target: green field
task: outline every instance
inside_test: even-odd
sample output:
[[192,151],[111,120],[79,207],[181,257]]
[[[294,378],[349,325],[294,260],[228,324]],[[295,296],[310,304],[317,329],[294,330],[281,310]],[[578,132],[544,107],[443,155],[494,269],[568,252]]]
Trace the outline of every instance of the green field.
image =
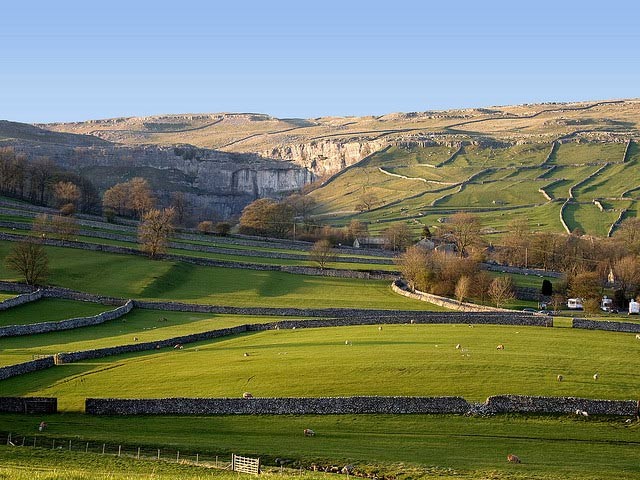
[[[143,257],[52,247],[47,247],[50,263],[50,284],[87,292],[126,298],[153,299],[171,299],[184,302],[240,306],[287,306],[305,308],[339,307],[426,310],[439,308],[427,303],[402,297],[392,292],[389,281],[382,280],[374,281],[301,275],[279,272],[197,266],[180,262],[162,261],[152,261]],[[7,271],[5,265],[0,265],[0,279],[15,281],[21,279],[16,273]],[[6,256],[11,247],[10,242],[0,242],[0,256]]]
[[3,338],[0,353],[0,366],[9,365],[31,360],[34,355],[51,355],[62,352],[85,350],[142,342],[147,342],[250,323],[264,323],[276,321],[281,318],[250,316],[203,314],[198,313],[162,311],[135,309],[122,317],[98,325],[57,332],[53,332],[35,335]]
[[[549,205],[539,190],[542,186],[555,200],[568,198],[570,186],[580,184],[574,191],[574,197],[581,202],[618,198],[637,186],[640,151],[634,142],[631,146],[628,161],[622,164],[625,143],[581,143],[569,142],[559,146],[545,167],[540,167],[552,147],[546,143],[527,144],[495,148],[468,145],[450,162],[440,165],[451,153],[452,147],[391,147],[370,157],[360,164],[341,173],[330,182],[316,190],[312,194],[319,204],[317,211],[324,219],[338,225],[343,225],[354,219],[370,222],[370,231],[378,234],[393,222],[404,222],[418,235],[424,225],[437,228],[437,219],[458,210],[477,213],[484,225],[493,227],[497,232],[491,239],[499,239],[511,219],[519,216],[528,220],[535,230],[562,233],[563,228],[559,220],[559,205]],[[606,236],[609,227],[615,218],[614,212],[610,212],[613,219],[605,228],[591,220],[588,214],[577,213],[571,217],[572,224],[583,229],[587,234]],[[356,212],[355,206],[364,191],[377,195],[379,202],[372,211]],[[450,186],[392,177],[380,173],[378,167],[395,174],[457,184]],[[611,164],[589,180],[584,181],[606,163]],[[460,189],[457,183],[469,180],[473,176],[472,181]],[[480,207],[493,210],[477,212]]]
[[[489,395],[516,394],[621,399],[634,399],[640,386],[636,373],[640,367],[640,344],[632,334],[576,330],[560,328],[406,324],[402,325],[372,326],[266,331],[186,345],[183,350],[165,349],[74,363],[6,380],[2,386],[13,395],[58,396],[60,409],[67,411],[82,411],[85,397],[157,398],[162,397],[237,397],[247,390],[260,397],[385,395],[424,396],[459,395],[471,401],[484,401]],[[505,344],[505,351],[495,350],[498,344]],[[558,373],[565,377],[564,382],[556,382]],[[597,372],[601,377],[596,383],[592,377]]]
[[[51,416],[0,415],[0,430],[32,435],[36,425],[43,419],[50,424],[46,436],[129,445],[129,451],[138,446],[224,455],[232,452],[260,456],[264,463],[273,465],[275,458],[295,459],[307,464],[354,465],[358,471],[388,478],[407,479],[416,478],[520,480],[529,479],[562,480],[637,479],[640,474],[637,453],[640,436],[639,423],[628,425],[622,420],[603,420],[568,417],[502,416],[487,418],[455,416],[394,415],[290,416],[143,417],[87,417],[75,414]],[[78,454],[34,452],[30,449],[0,447],[3,468],[30,463],[33,457],[45,468],[75,468],[99,472],[111,471],[121,475],[126,465],[139,475],[147,467],[158,474],[143,478],[192,478],[181,472],[166,473],[162,464],[154,467],[147,462],[140,462],[137,468],[131,461],[89,454],[89,458]],[[507,464],[506,456],[510,453],[516,453],[523,461],[520,465]],[[301,436],[303,428],[313,428],[317,434],[313,439]],[[289,470],[290,475],[309,477],[310,473]],[[211,472],[212,478],[228,478],[218,472]],[[87,476],[79,479],[103,477]]]
[[22,325],[36,323],[57,321],[79,317],[91,316],[116,308],[113,306],[109,306],[93,303],[59,299],[42,299],[37,301],[31,302],[0,312],[0,326],[17,325]]

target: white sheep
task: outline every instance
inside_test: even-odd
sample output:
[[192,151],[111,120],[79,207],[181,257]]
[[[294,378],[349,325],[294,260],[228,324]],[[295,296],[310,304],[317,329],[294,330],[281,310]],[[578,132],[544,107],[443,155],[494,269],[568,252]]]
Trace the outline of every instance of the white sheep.
[[596,372],[593,376],[593,378],[596,382],[598,380],[599,376],[598,372],[597,374]]
[[457,349],[461,349],[461,345],[459,344],[458,344],[454,347]]
[[636,339],[640,340],[640,334],[636,334]]
[[557,380],[558,382],[562,382],[564,378],[563,375],[557,375]]
[[315,431],[311,430],[313,429],[307,429],[306,427],[303,431],[304,436],[315,436]]
[[253,398],[253,395],[249,392],[245,392],[242,394],[242,398],[247,399]]
[[585,411],[580,409],[577,409],[575,413],[576,415],[580,415],[586,417],[590,416],[589,415],[588,412]]

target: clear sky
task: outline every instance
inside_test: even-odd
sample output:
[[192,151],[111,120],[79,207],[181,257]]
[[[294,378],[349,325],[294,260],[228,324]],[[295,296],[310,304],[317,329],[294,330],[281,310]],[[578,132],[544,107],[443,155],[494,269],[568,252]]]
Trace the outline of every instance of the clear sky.
[[259,112],[281,117],[313,117],[329,115],[360,115],[522,103],[640,97],[640,6],[635,1],[447,1],[365,1],[333,0],[135,1],[6,0],[0,8],[0,119],[29,122],[71,121],[124,116],[197,112]]

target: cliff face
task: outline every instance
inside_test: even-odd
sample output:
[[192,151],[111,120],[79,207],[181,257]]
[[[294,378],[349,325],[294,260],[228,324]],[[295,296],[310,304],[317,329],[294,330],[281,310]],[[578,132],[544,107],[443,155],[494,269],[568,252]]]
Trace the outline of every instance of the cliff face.
[[22,141],[14,141],[4,144],[13,146],[18,152],[25,153],[30,157],[47,156],[60,165],[87,177],[102,191],[115,184],[137,176],[146,177],[159,198],[169,198],[171,192],[182,191],[200,217],[212,216],[225,218],[240,213],[247,204],[260,197],[277,196],[285,192],[299,189],[314,179],[312,172],[290,162],[266,159],[254,154],[229,153],[186,146],[171,147],[145,146],[130,147],[111,145],[97,147],[73,146]]
[[342,141],[326,139],[304,143],[278,146],[263,152],[263,156],[291,161],[310,171],[317,177],[321,177],[334,174],[360,161],[367,156],[381,149],[388,144],[384,140]]

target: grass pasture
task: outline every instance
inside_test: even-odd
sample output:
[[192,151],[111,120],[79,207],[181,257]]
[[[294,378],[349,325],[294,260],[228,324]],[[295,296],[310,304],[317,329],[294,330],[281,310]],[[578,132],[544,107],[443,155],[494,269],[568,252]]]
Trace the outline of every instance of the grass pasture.
[[30,360],[36,355],[51,355],[62,352],[85,350],[135,343],[134,336],[141,342],[146,342],[165,339],[189,334],[230,327],[248,323],[265,323],[280,320],[275,317],[265,317],[230,315],[222,315],[135,309],[125,316],[94,326],[28,336],[10,337],[2,340],[2,350],[0,350],[0,366],[15,364]]
[[[619,399],[635,399],[640,383],[636,374],[640,366],[640,344],[632,334],[576,330],[561,328],[404,324],[406,325],[368,326],[265,331],[185,345],[183,350],[169,349],[110,357],[60,366],[3,381],[3,388],[14,395],[58,397],[59,407],[64,411],[82,411],[85,397],[159,398],[164,397],[237,397],[247,390],[260,397],[383,395],[428,396],[459,395],[471,401],[483,401],[492,394],[517,394]],[[561,384],[555,379],[559,373],[566,378]],[[597,382],[592,379],[596,371],[601,376]],[[505,344],[505,350],[496,350],[498,344]]]
[[106,311],[114,309],[116,307],[87,302],[73,301],[71,300],[47,298],[28,303],[0,312],[0,326],[17,325],[23,325],[36,323],[57,321],[79,317],[93,316]]
[[[439,309],[433,305],[399,296],[391,291],[389,281],[381,280],[376,281],[289,274],[282,272],[196,266],[180,262],[162,261],[151,261],[143,257],[52,247],[47,247],[50,264],[49,284],[94,293],[125,298],[154,299],[171,299],[184,302],[240,306],[296,307],[307,308],[339,307],[426,310]],[[8,271],[4,265],[0,265],[0,279],[17,281],[21,278],[14,272]],[[6,255],[12,246],[9,242],[0,242],[0,256]]]

